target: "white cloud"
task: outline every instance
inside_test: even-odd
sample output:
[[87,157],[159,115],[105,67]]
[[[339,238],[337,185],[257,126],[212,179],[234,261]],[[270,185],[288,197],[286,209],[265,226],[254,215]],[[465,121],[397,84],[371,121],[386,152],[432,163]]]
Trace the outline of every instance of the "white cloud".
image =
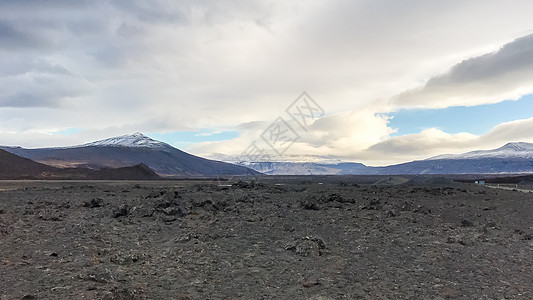
[[280,115],[299,136],[298,141],[291,146],[280,158],[260,136],[268,127],[270,122],[256,122],[240,127],[241,135],[237,138],[229,141],[209,142],[194,145],[190,148],[191,152],[207,155],[214,153],[222,153],[228,155],[239,155],[254,141],[262,149],[277,159],[291,159],[291,156],[349,157],[354,153],[365,149],[388,138],[394,130],[388,126],[388,120],[386,116],[377,115],[371,111],[365,109],[357,111],[342,113],[318,119],[308,127],[306,131],[302,129],[286,115]]

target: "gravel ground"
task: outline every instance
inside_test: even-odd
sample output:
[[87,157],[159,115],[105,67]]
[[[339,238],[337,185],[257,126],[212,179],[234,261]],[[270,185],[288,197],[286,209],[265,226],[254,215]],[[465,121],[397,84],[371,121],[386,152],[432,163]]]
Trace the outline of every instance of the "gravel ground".
[[234,181],[232,186],[218,186],[213,182],[0,182],[0,299],[487,299],[533,299],[533,194],[461,184],[451,186],[369,185],[331,178],[322,184],[302,178],[284,181],[280,179]]

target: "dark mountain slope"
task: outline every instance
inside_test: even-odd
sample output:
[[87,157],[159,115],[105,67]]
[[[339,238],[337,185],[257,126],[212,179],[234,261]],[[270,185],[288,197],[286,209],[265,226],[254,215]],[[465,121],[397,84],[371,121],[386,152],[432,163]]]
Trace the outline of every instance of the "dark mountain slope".
[[29,159],[17,156],[6,151],[0,149],[0,179],[34,179],[43,178],[47,176],[47,174],[52,174],[58,171],[58,169],[44,164],[38,163]]
[[17,155],[50,165],[58,167],[86,167],[96,169],[125,167],[140,164],[144,164],[162,176],[171,177],[210,177],[224,175],[258,175],[259,173],[243,166],[239,166],[228,163],[206,159],[186,153],[165,143],[154,140],[139,133],[122,136],[99,141],[83,145],[65,148],[54,148],[26,149],[18,147],[1,147],[5,150]]
[[69,168],[63,169],[54,167],[33,161],[29,159],[21,157],[0,149],[0,179],[4,180],[27,179],[64,179],[68,180],[72,179],[85,180],[151,180],[162,179],[153,170],[142,164],[133,166],[114,169],[108,169],[94,170],[82,168]]

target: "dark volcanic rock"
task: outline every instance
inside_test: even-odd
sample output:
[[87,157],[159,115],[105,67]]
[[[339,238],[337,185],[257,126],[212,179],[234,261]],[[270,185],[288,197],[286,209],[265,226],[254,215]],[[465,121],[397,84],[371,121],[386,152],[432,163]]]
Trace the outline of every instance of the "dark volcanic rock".
[[314,279],[312,279],[306,278],[302,280],[302,286],[306,288],[309,288],[320,284],[318,280]]
[[369,200],[368,199],[367,203],[362,206],[361,209],[374,210],[380,210],[382,209],[382,205],[380,199],[376,198],[374,198]]
[[[533,293],[531,282],[533,235],[531,230],[533,205],[531,194],[462,184],[446,190],[436,186],[373,186],[349,177],[267,177],[256,181],[254,188],[218,187],[216,181],[106,182],[0,182],[0,252],[0,299],[21,299],[25,294],[40,299],[199,299],[506,299],[529,298]],[[251,200],[240,201],[243,195]],[[490,205],[496,209],[483,210]]]
[[184,208],[179,206],[175,206],[173,207],[167,207],[162,210],[166,215],[182,217],[187,215],[187,210]]
[[312,197],[305,200],[300,201],[300,206],[307,210],[320,210],[321,208],[314,197]]
[[292,251],[301,256],[307,257],[308,256],[321,256],[326,248],[326,246],[322,239],[314,237],[306,237],[299,239],[295,240],[294,243],[286,247],[286,250]]
[[113,217],[116,218],[124,216],[127,216],[129,212],[129,207],[125,204],[123,204],[113,211]]
[[464,227],[471,227],[475,225],[470,221],[465,219],[461,221],[461,226]]
[[95,199],[91,199],[89,202],[85,202],[84,205],[84,207],[94,208],[101,207],[103,204],[103,199],[99,198],[93,198]]

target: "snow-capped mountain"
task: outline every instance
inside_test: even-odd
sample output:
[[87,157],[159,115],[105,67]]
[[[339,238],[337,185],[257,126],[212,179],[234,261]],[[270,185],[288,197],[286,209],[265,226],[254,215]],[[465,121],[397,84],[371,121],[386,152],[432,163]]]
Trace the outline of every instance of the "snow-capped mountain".
[[533,159],[533,143],[517,142],[515,143],[509,143],[499,148],[491,150],[481,150],[473,151],[461,154],[452,154],[440,155],[429,159],[431,160],[444,159],[471,159],[494,158],[512,158]]
[[[343,163],[343,161],[337,158],[325,158],[320,156],[308,155],[292,155],[284,154],[283,156],[275,155],[269,155],[265,156],[261,163],[266,161],[270,162],[289,163],[287,162],[296,163],[304,163],[327,164],[332,164]],[[217,160],[234,163],[241,164],[254,163],[258,161],[251,161],[246,157],[239,155],[229,155],[218,153],[205,155],[207,158]]]
[[171,177],[207,177],[227,175],[258,175],[259,173],[246,167],[203,158],[187,153],[175,148],[170,145],[150,138],[140,133],[119,136],[77,146],[58,148],[27,149],[19,147],[0,147],[13,154],[45,164],[57,167],[82,167],[95,169],[127,167],[140,164],[144,164],[162,176]]
[[84,145],[71,147],[71,148],[80,147],[92,147],[90,146],[99,147],[109,146],[114,147],[129,147],[136,148],[143,147],[147,148],[160,149],[166,147],[172,147],[165,143],[158,141],[146,136],[139,132],[132,134],[119,136],[101,140],[85,144]]
[[342,163],[316,163],[308,162],[310,163],[300,162],[240,162],[239,165],[242,165],[267,175],[336,175],[359,174],[367,169],[367,167],[360,163],[352,163],[348,162]]
[[250,161],[243,157],[236,155],[213,154],[208,157],[215,159],[247,167],[254,170],[267,175],[333,175],[358,174],[362,169],[367,168],[362,164],[358,163],[344,162],[336,158],[326,158],[318,156],[306,155],[291,155],[277,156],[273,155],[262,161]]
[[367,171],[371,174],[491,174],[500,173],[504,174],[517,173],[533,173],[533,144],[521,142],[518,143],[509,143],[499,148],[491,150],[481,150],[469,152],[462,154],[442,155],[423,160],[383,167],[371,168]]

